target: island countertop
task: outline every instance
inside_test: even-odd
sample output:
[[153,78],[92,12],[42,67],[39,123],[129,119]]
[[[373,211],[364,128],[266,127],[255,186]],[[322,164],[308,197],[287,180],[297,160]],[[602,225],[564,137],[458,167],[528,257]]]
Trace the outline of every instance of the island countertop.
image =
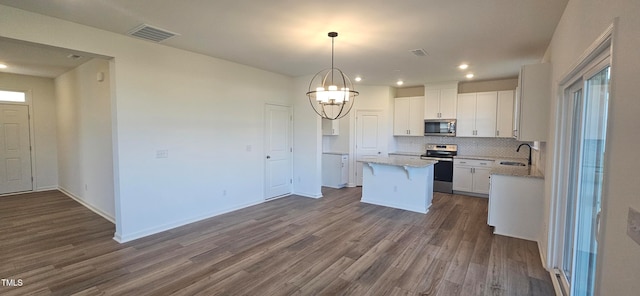
[[427,167],[433,165],[439,161],[432,160],[417,160],[407,159],[392,157],[376,157],[372,158],[362,158],[357,160],[357,161],[365,163],[379,164],[396,166],[409,167],[422,168]]

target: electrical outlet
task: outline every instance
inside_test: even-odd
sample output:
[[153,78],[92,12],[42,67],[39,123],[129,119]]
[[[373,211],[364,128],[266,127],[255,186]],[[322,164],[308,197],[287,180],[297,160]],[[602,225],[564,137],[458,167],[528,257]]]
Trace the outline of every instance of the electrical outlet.
[[168,150],[164,149],[165,150],[157,150],[156,153],[156,158],[168,158]]
[[636,243],[640,244],[640,212],[630,207],[629,206],[628,219],[627,232],[628,236],[632,238]]

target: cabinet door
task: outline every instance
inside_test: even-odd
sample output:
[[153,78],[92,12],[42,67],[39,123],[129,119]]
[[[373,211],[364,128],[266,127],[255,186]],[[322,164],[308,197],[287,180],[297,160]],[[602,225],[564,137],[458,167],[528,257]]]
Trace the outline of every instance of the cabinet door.
[[414,136],[424,136],[424,117],[423,119],[424,111],[423,113],[424,107],[424,97],[410,97],[409,121],[409,135]]
[[454,166],[453,173],[453,190],[460,191],[472,192],[473,188],[473,181],[472,168],[464,166]]
[[473,137],[475,129],[476,103],[476,93],[469,93],[465,94],[458,94],[457,113],[457,125],[456,136],[461,137]]
[[438,119],[440,114],[440,98],[441,90],[425,90],[424,118],[425,119]]
[[442,89],[440,93],[440,117],[444,119],[455,119],[457,115],[457,89]]
[[348,157],[347,155],[343,155],[342,157],[341,166],[341,183],[343,184],[347,184],[348,182],[349,176],[348,171],[349,173],[348,162]]
[[496,137],[507,138],[512,137],[513,126],[514,102],[514,91],[510,90],[508,91],[499,91],[498,94],[497,117],[496,124]]
[[394,105],[394,135],[403,136],[407,136],[409,133],[409,118],[410,102],[409,98],[396,98]]
[[483,92],[481,93],[477,93],[476,102],[476,117],[475,126],[476,131],[475,136],[480,137],[495,137],[496,133],[496,121],[497,99],[497,92]]
[[490,184],[490,174],[491,168],[474,168],[473,179],[473,187],[472,192],[484,194],[489,194]]
[[520,141],[546,141],[549,114],[548,109],[550,98],[550,82],[549,78],[550,68],[550,64],[544,63],[540,64],[526,65],[521,68],[519,84],[520,97],[518,99],[518,116],[517,139]]
[[339,135],[339,120],[334,120],[322,119],[322,131],[323,135]]

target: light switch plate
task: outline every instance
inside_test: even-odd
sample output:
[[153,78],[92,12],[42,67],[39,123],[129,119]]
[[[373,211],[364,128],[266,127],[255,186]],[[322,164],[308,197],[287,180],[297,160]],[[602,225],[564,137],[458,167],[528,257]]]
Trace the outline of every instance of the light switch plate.
[[628,236],[632,238],[636,243],[640,244],[640,212],[630,207],[629,209],[628,218],[627,232]]

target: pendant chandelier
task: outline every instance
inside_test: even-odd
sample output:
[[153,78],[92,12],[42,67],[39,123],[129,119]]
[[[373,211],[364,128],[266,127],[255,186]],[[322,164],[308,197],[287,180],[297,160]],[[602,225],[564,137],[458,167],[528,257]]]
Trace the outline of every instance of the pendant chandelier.
[[309,90],[306,94],[314,111],[323,118],[331,120],[339,119],[347,115],[353,106],[355,98],[360,93],[355,91],[352,82],[346,74],[342,71],[334,66],[334,38],[338,36],[338,32],[329,32],[328,35],[332,41],[331,68],[324,69],[317,73],[312,79],[309,86]]

